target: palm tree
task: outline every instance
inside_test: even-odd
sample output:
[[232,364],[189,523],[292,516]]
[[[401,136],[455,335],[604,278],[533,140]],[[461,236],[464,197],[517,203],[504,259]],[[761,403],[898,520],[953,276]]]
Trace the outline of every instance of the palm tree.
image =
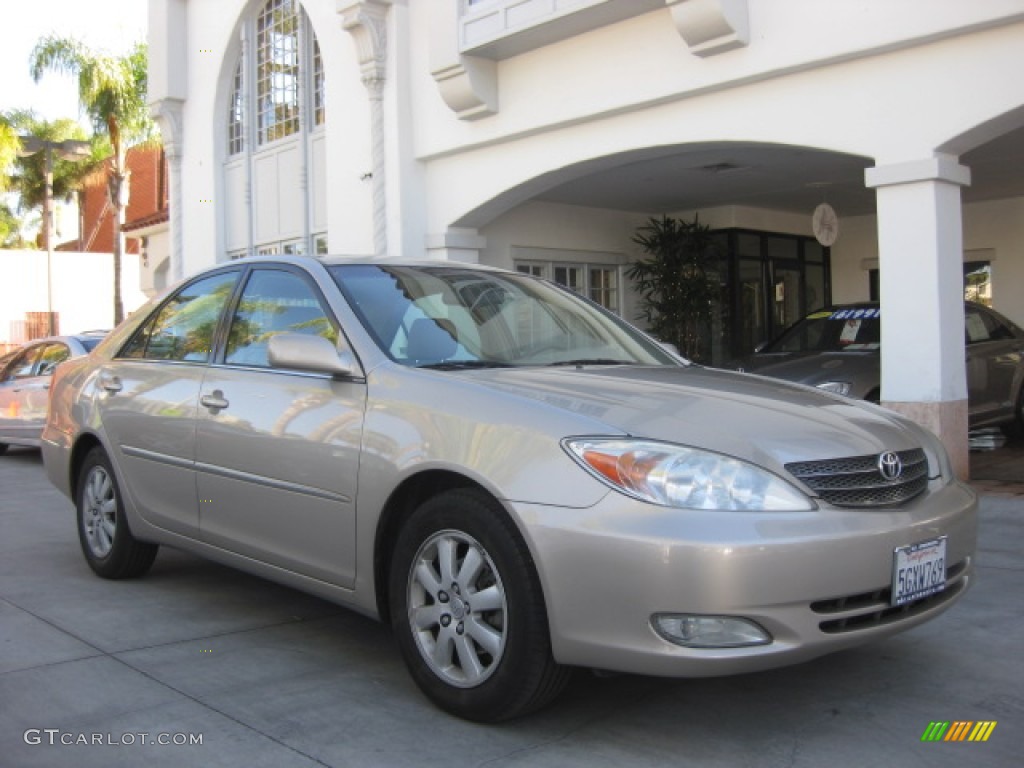
[[92,50],[76,39],[48,35],[38,41],[30,57],[30,73],[37,83],[48,70],[77,77],[80,106],[92,121],[94,132],[108,137],[112,148],[112,159],[108,181],[108,192],[114,212],[113,264],[114,268],[114,322],[119,324],[124,316],[121,288],[121,265],[124,252],[123,223],[128,200],[128,171],[126,165],[127,145],[150,137],[153,129],[146,103],[147,69],[147,51],[145,43],[137,43],[126,55],[114,56]]

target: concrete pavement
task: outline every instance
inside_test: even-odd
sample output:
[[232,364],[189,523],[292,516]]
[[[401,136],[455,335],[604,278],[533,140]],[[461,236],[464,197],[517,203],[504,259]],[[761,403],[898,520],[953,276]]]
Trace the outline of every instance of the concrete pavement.
[[[147,578],[128,582],[105,582],[90,573],[79,550],[71,504],[46,482],[38,452],[14,449],[0,459],[0,766],[226,766],[287,768],[313,766],[559,766],[759,766],[1017,766],[1024,750],[1024,495],[990,494],[983,497],[978,579],[961,603],[935,621],[893,639],[788,669],[734,678],[688,681],[578,675],[565,695],[550,708],[528,719],[490,728],[449,718],[425,701],[406,674],[387,628],[323,601],[165,548]],[[997,721],[987,743],[920,742],[931,721]]]

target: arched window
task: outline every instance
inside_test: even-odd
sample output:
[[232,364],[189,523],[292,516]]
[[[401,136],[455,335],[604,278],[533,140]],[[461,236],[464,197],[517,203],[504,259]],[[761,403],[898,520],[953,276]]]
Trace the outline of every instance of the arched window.
[[258,140],[261,145],[299,132],[299,85],[301,76],[299,42],[300,15],[293,0],[268,0],[258,15],[256,27],[256,79],[258,114]]
[[267,0],[242,22],[240,37],[240,51],[231,81],[227,109],[223,210],[226,251],[233,258],[254,253],[322,253],[326,251],[326,222],[316,220],[325,195],[323,172],[314,166],[313,158],[323,156],[325,110],[325,74],[318,40],[298,0]]

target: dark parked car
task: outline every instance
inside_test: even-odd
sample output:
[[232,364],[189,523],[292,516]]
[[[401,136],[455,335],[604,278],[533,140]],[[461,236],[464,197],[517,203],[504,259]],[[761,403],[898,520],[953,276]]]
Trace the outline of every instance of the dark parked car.
[[[880,373],[881,309],[878,303],[861,303],[833,307],[812,312],[738,365],[740,370],[801,383],[854,398],[878,402],[880,395]],[[1004,425],[1021,427],[1024,420],[1024,330],[1000,314],[983,305],[967,302],[965,306],[965,326],[970,428]]]
[[5,453],[9,444],[39,447],[41,432],[46,418],[51,378],[58,364],[66,360],[86,354],[103,339],[105,332],[97,331],[68,336],[56,336],[31,341],[0,358],[0,454]]

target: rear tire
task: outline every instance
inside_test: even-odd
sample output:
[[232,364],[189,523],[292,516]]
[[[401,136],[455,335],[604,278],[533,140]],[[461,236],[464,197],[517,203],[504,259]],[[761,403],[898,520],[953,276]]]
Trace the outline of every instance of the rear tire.
[[86,560],[95,574],[108,579],[123,579],[141,576],[149,570],[158,552],[158,545],[138,541],[132,534],[125,517],[120,490],[109,459],[101,447],[95,447],[87,455],[80,470],[77,488],[77,518],[80,543]]
[[5,454],[8,448],[8,444],[0,443],[0,455],[1,455]]
[[530,554],[511,519],[493,499],[478,491],[455,488],[424,502],[410,517],[399,534],[389,576],[391,619],[402,655],[416,684],[437,706],[463,719],[491,723],[518,717],[545,706],[565,687],[570,670],[557,664],[552,657],[546,611],[538,577]]

